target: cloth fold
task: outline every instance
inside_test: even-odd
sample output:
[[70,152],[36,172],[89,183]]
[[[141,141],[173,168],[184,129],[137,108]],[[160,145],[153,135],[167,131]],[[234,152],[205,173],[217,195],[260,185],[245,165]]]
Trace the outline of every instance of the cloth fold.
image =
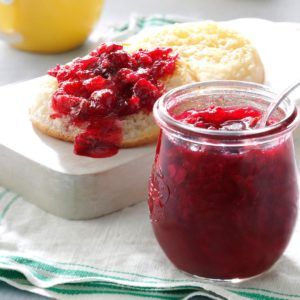
[[[59,299],[137,299],[189,299],[195,295],[201,295],[213,299],[226,299],[235,300],[244,299],[275,300],[300,299],[300,231],[298,226],[286,253],[272,269],[263,276],[242,283],[228,284],[216,283],[189,276],[176,269],[165,256],[154,237],[149,220],[147,204],[144,202],[98,219],[83,221],[69,221],[55,217],[24,201],[22,197],[0,186],[0,279],[18,288],[42,295]],[[153,16],[145,18],[135,16],[128,24],[114,31],[116,39],[122,39],[148,26],[174,23],[181,20],[160,16]]]

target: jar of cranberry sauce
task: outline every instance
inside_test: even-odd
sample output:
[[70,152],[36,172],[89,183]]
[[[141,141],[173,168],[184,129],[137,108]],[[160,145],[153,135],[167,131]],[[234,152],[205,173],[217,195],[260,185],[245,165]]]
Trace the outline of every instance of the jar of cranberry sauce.
[[176,267],[190,274],[206,278],[230,281],[249,278],[268,270],[282,255],[290,239],[296,221],[298,196],[297,175],[293,143],[292,132],[298,124],[298,114],[296,106],[287,98],[274,113],[267,127],[259,128],[259,121],[276,94],[266,86],[244,82],[230,81],[215,81],[191,84],[172,90],[157,101],[154,108],[154,116],[161,129],[155,160],[149,184],[149,206],[153,229],[159,243],[167,256]]

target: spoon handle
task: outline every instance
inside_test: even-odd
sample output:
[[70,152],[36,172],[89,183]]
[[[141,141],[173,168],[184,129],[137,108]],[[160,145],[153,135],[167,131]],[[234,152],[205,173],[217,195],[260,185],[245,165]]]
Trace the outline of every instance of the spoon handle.
[[299,86],[300,86],[300,81],[298,81],[286,89],[277,97],[276,101],[272,102],[268,108],[266,114],[265,113],[260,123],[259,128],[262,128],[266,126],[268,120],[272,114],[275,110],[286,97]]

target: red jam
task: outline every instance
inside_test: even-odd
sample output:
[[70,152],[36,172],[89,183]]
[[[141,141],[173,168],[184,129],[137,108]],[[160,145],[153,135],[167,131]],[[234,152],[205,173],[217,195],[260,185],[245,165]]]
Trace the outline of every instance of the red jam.
[[[251,144],[235,147],[221,144],[217,146],[190,142],[172,135],[165,128],[161,133],[149,186],[149,206],[152,223],[156,237],[168,257],[179,269],[202,277],[220,279],[248,278],[266,271],[276,262],[286,248],[296,221],[298,192],[292,138],[288,137],[270,142],[266,145]],[[202,110],[189,110],[173,117],[181,122],[188,123],[198,127],[220,130],[228,130],[228,123],[235,128],[250,130],[256,125],[262,113],[254,107],[210,107]]]
[[153,104],[164,92],[164,86],[159,80],[174,73],[177,55],[172,54],[172,48],[157,48],[153,50],[139,50],[130,54],[125,51],[122,45],[112,44],[103,44],[85,57],[76,59],[70,64],[57,66],[48,72],[51,76],[57,77],[58,87],[52,98],[52,107],[54,111],[52,118],[59,118],[65,116],[70,117],[71,123],[78,126],[84,125],[86,130],[75,138],[74,149],[75,154],[96,157],[108,157],[117,153],[122,139],[122,130],[120,124],[120,118],[142,111],[146,113],[152,112]]
[[187,110],[182,113],[173,117],[176,119],[184,123],[191,124],[196,127],[209,129],[212,130],[244,130],[249,129],[255,127],[261,116],[261,112],[257,109],[252,107],[225,107],[211,106],[204,109],[193,109]]

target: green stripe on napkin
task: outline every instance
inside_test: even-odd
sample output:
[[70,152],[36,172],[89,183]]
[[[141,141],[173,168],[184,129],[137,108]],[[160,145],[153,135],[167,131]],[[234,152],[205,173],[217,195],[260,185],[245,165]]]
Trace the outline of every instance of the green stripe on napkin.
[[123,32],[129,29],[130,29],[132,23],[134,23],[134,27],[135,26],[137,31],[139,31],[145,28],[151,27],[160,26],[178,23],[183,21],[185,19],[178,17],[165,17],[158,15],[154,15],[152,16],[146,16],[148,17],[140,16],[133,16],[130,21],[120,26],[118,26],[114,27],[114,30],[118,32]]

